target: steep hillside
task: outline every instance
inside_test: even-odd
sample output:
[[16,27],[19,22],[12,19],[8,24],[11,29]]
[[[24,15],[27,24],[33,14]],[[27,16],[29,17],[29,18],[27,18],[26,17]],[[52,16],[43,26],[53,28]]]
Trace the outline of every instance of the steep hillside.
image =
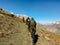
[[[32,39],[30,33],[28,31],[28,27],[22,20],[22,19],[13,14],[11,14],[11,13],[4,10],[0,9],[0,45],[32,45]],[[38,34],[39,38],[38,36],[38,40],[36,44],[37,45],[60,45],[60,35],[57,35],[51,32],[47,31],[46,30],[43,26],[44,25],[37,24],[36,34]]]
[[[3,10],[0,10],[0,45],[32,45],[32,41],[30,36],[26,25],[25,26],[25,22],[24,24],[21,19],[17,17],[13,14],[10,13]],[[5,35],[1,36],[1,34],[2,33]]]

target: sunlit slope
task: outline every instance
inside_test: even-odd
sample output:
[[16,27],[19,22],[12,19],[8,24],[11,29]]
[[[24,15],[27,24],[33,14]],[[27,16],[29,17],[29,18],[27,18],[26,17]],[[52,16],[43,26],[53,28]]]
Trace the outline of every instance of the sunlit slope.
[[[30,33],[28,31],[28,27],[22,20],[22,19],[13,14],[12,14],[9,12],[3,11],[5,10],[0,10],[0,45],[32,45],[32,39]],[[40,25],[37,25],[36,33],[39,35],[38,40],[36,44],[37,45],[60,45],[60,35],[55,34],[51,32],[47,31],[46,30],[42,25],[38,26]],[[3,37],[1,37],[1,32],[4,33]]]
[[[25,25],[25,23],[23,23],[23,21],[19,18],[14,15],[12,16],[13,15],[7,12],[3,12],[1,13],[1,11],[0,11],[0,32],[4,33],[4,37],[2,37],[0,36],[0,45],[32,45],[32,41],[29,32],[28,31],[27,25]],[[0,35],[1,35],[1,34]]]
[[37,34],[39,35],[39,39],[37,43],[37,45],[60,45],[60,35],[55,34],[51,32],[45,31],[47,30],[40,26],[38,27],[37,25]]

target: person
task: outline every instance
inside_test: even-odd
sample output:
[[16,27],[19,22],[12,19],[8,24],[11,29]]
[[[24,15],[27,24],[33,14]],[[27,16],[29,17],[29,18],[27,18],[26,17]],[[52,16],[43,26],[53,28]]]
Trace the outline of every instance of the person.
[[36,22],[33,17],[32,19],[31,17],[30,22],[30,28],[31,36],[34,44],[35,39],[36,27]]
[[30,30],[30,19],[29,16],[26,20],[26,25],[28,25],[28,30]]
[[[36,32],[36,21],[34,20],[34,18],[31,18],[31,20],[30,20],[30,28],[33,28],[31,29],[32,31],[34,30]],[[33,30],[32,29],[33,29]]]
[[35,45],[38,39],[38,35],[37,37],[35,33],[36,33],[36,20],[35,22],[34,18],[31,18],[30,20],[29,16],[26,20],[26,24],[28,25],[28,29],[31,35],[33,43],[33,45]]
[[27,26],[30,22],[30,20],[29,16],[26,20],[26,24]]

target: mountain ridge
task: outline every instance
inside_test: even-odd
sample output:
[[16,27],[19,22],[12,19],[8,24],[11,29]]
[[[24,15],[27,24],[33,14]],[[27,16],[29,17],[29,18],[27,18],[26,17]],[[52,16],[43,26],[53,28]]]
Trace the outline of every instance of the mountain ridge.
[[52,22],[44,25],[44,26],[48,31],[56,33],[60,35],[60,20],[59,20]]

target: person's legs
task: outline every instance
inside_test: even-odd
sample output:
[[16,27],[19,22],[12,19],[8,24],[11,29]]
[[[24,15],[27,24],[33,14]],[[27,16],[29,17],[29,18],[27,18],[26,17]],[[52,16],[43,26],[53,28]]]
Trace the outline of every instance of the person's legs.
[[36,32],[33,28],[31,35],[33,43],[35,45],[35,32]]
[[32,33],[31,34],[34,41],[34,39],[35,31],[32,30]]

